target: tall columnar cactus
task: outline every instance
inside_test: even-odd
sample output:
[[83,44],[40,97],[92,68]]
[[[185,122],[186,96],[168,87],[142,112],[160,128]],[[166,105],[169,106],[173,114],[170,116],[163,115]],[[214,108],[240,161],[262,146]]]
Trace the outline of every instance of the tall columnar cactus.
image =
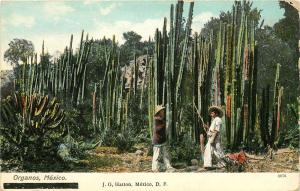
[[96,133],[96,127],[95,129],[96,125],[97,118],[96,117],[97,106],[96,104],[97,98],[96,96],[97,90],[96,83],[94,87],[94,92],[92,94],[92,102],[93,106],[92,104],[93,111],[92,113],[93,117],[92,122],[94,126],[94,133]]
[[270,146],[273,147],[277,139],[279,131],[280,125],[280,118],[281,104],[282,98],[283,88],[280,87],[280,64],[278,63],[277,65],[276,72],[274,88],[273,102],[274,102],[272,110],[272,120],[271,133],[270,142]]
[[66,101],[71,101],[75,106],[83,102],[85,89],[86,67],[87,60],[90,50],[91,41],[86,37],[85,41],[83,41],[84,31],[82,34],[79,51],[74,55],[72,49],[73,35],[71,35],[70,45],[67,47],[62,55],[52,63],[51,63],[49,54],[45,53],[44,46],[44,41],[42,47],[42,52],[40,56],[40,63],[37,63],[37,55],[34,55],[34,57],[28,58],[28,62],[23,65],[22,70],[22,76],[18,75],[19,79],[17,80],[20,85],[20,89],[16,89],[28,94],[38,93],[44,95],[48,94],[52,94]]
[[223,35],[224,31],[223,30],[223,25],[221,21],[220,24],[219,31],[217,37],[217,42],[215,54],[215,60],[214,67],[212,75],[213,75],[212,79],[213,79],[212,89],[213,103],[215,105],[221,105],[221,85],[220,81],[221,79],[222,61],[224,56],[223,53],[223,48],[224,44],[223,39]]
[[[99,83],[95,84],[95,90],[99,88],[99,91],[94,91],[93,98],[94,102],[93,107],[98,105],[97,110],[93,112],[95,116],[93,119],[94,124],[99,127],[99,130],[95,131],[100,133],[105,132],[110,129],[113,129],[113,131],[125,131],[128,127],[128,117],[131,111],[128,106],[131,99],[137,99],[137,89],[138,66],[135,58],[134,69],[133,74],[135,77],[133,84],[136,84],[128,88],[130,89],[125,89],[125,74],[121,70],[119,59],[120,54],[117,50],[117,43],[115,42],[115,38],[113,35],[112,44],[106,44],[103,48],[104,52],[97,52],[100,54],[105,54],[105,59],[101,62],[106,66],[104,75]],[[135,92],[136,96],[132,96]]]
[[[283,88],[280,84],[280,64],[277,64],[274,89],[273,102],[271,121],[271,125],[269,128],[269,111],[270,103],[269,98],[270,86],[268,85],[266,89],[263,89],[262,98],[262,103],[260,109],[260,122],[261,138],[265,146],[269,146],[272,148],[276,147],[277,141],[279,137],[280,129],[281,118],[282,104]],[[269,130],[271,127],[271,131]]]
[[153,111],[156,104],[166,104],[168,133],[169,140],[177,139],[176,138],[180,128],[178,121],[180,115],[179,111],[181,110],[182,83],[187,64],[192,18],[194,2],[190,4],[189,14],[187,19],[187,23],[185,27],[185,34],[182,34],[182,23],[183,1],[178,1],[175,10],[175,15],[174,12],[174,6],[171,4],[170,17],[170,27],[169,36],[166,27],[167,21],[165,18],[164,23],[163,30],[161,33],[157,28],[155,35],[155,49],[153,61],[150,70],[150,79],[148,88],[149,104],[148,108],[149,110],[149,127],[151,130],[153,123]]
[[198,143],[200,135],[204,133],[203,125],[204,122],[208,122],[208,113],[207,109],[210,104],[210,96],[211,94],[210,85],[212,82],[211,67],[212,69],[212,61],[211,56],[212,52],[211,39],[207,40],[200,36],[196,35],[195,38],[193,47],[193,56],[194,74],[193,85],[194,83],[193,100],[193,105],[195,115],[194,134],[193,136]]
[[155,102],[154,98],[154,94],[155,88],[154,90],[153,69],[153,62],[154,61],[150,60],[147,71],[148,81],[148,113],[149,131],[152,138],[152,130],[154,123],[153,124],[154,116]]
[[237,110],[236,103],[236,89],[237,91],[236,86],[237,81],[236,76],[236,70],[237,66],[236,59],[236,43],[237,17],[237,6],[233,7],[233,21],[232,26],[233,24],[233,30],[232,35],[233,33],[232,44],[232,48],[233,48],[232,52],[231,77],[232,81],[231,88],[231,125],[230,123],[231,129],[230,127],[231,134],[230,132],[231,137],[231,139],[230,137],[231,143],[230,144],[233,149],[237,137],[236,134],[236,114]]
[[252,20],[249,20],[249,10],[246,9],[246,2],[235,2],[233,7],[231,20],[226,25],[220,22],[220,26],[218,31],[214,31],[217,35],[216,42],[212,44],[214,51],[214,56],[212,64],[212,69],[207,71],[211,77],[205,79],[213,83],[208,83],[209,87],[212,91],[210,101],[206,101],[208,105],[224,105],[225,113],[225,120],[227,144],[228,148],[237,149],[242,142],[246,145],[248,145],[253,136],[256,117],[256,89],[257,67],[256,52],[257,50],[255,42],[255,28]]

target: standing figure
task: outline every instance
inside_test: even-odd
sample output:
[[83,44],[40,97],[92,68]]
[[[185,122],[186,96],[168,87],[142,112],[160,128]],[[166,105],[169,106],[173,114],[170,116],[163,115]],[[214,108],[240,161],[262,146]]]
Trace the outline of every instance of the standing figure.
[[166,126],[165,113],[165,109],[166,108],[161,105],[157,105],[155,109],[154,121],[153,138],[152,142],[153,146],[152,172],[157,172],[162,171],[162,167],[160,162],[162,158],[165,165],[167,171],[172,171],[175,169],[171,166],[169,156],[167,149],[166,143],[167,139],[166,134]]
[[208,111],[212,119],[212,121],[209,129],[207,125],[204,125],[204,127],[209,130],[207,130],[208,141],[205,147],[204,156],[204,168],[208,168],[208,169],[213,167],[212,160],[214,155],[218,160],[217,168],[218,167],[225,167],[225,163],[221,160],[224,158],[224,153],[221,144],[221,139],[220,130],[222,127],[222,122],[221,117],[223,116],[223,112],[221,108],[217,106],[211,106]]

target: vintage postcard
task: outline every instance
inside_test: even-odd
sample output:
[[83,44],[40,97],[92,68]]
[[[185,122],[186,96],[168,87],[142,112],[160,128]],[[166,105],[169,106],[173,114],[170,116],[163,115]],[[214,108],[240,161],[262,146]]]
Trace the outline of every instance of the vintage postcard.
[[299,47],[300,22],[299,17],[300,2],[296,0],[254,0],[250,1],[214,0],[179,1],[173,0],[91,0],[69,1],[26,0],[22,1],[2,0],[0,10],[0,51],[1,77],[0,134],[1,161],[0,190],[105,190],[240,190],[299,190],[299,153],[300,109],[299,82],[300,70]]

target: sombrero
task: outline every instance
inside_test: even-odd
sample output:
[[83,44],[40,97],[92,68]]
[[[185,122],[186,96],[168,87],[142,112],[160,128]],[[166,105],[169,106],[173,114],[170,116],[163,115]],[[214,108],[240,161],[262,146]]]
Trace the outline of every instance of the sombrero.
[[223,115],[223,111],[221,107],[217,106],[211,106],[210,108],[209,106],[208,113],[215,112],[219,114],[217,115],[221,118]]
[[155,114],[153,115],[155,115],[160,111],[164,109],[165,109],[165,107],[161,105],[157,105],[155,108]]

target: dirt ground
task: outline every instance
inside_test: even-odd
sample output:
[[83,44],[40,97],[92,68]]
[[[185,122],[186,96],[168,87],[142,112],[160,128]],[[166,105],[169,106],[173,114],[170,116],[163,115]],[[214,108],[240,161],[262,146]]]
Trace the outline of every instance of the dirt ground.
[[[81,162],[89,167],[91,172],[151,172],[151,164],[152,156],[147,156],[148,150],[145,148],[139,148],[136,152],[128,153],[119,153],[116,148],[110,147],[99,147],[92,151],[91,151],[88,158]],[[247,154],[247,163],[244,168],[243,172],[296,172],[300,170],[299,159],[299,151],[292,149],[284,148],[265,155],[251,155]],[[198,165],[189,166],[185,163],[173,163],[174,167],[176,168],[175,172],[229,172],[225,169],[217,169],[208,171],[202,168],[202,162],[198,160]]]

